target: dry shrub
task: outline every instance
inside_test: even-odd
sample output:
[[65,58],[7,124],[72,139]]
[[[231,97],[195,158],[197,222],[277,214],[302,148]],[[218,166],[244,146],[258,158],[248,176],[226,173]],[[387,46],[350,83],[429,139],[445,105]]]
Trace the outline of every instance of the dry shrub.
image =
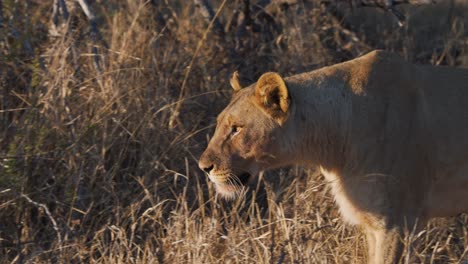
[[[398,27],[393,17],[376,9],[355,9],[327,6],[316,1],[298,1],[297,5],[271,5],[266,13],[258,12],[251,25],[242,26],[242,1],[227,1],[218,18],[224,29],[224,34],[208,28],[208,23],[191,1],[93,1],[92,5],[103,40],[91,41],[88,22],[78,6],[67,1],[71,16],[58,29],[60,36],[49,35],[51,3],[39,1],[3,1],[4,22],[0,28],[0,104],[1,108],[0,217],[0,258],[3,262],[26,263],[148,263],[241,263],[362,263],[366,256],[364,239],[357,229],[342,224],[327,187],[314,170],[291,168],[268,173],[251,189],[246,198],[230,202],[218,200],[211,186],[197,167],[197,159],[212,132],[216,115],[228,101],[230,94],[227,78],[235,70],[239,70],[244,84],[252,83],[263,72],[273,70],[288,76],[355,57],[375,48],[394,50],[414,62],[468,67],[467,6],[462,4],[404,8],[409,22],[402,28]],[[468,260],[467,215],[454,218],[431,222],[423,233],[413,235],[420,240],[418,255],[423,263],[457,263]],[[99,53],[97,57],[91,50],[95,44]],[[217,8],[224,1],[213,1]]]

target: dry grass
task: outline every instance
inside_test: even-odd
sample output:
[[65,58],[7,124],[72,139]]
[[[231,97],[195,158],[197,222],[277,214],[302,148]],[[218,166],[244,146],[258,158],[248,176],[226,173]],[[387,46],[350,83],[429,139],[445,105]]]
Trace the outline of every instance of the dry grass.
[[[8,1],[3,1],[4,22],[0,28],[0,262],[29,263],[320,263],[361,263],[365,260],[364,239],[359,231],[342,223],[327,188],[316,171],[293,168],[267,173],[244,199],[228,202],[218,200],[211,186],[197,167],[197,159],[212,132],[215,116],[226,103],[230,95],[227,78],[235,70],[240,70],[243,83],[253,82],[263,71],[272,70],[291,75],[355,57],[374,48],[381,48],[397,52],[414,62],[468,67],[468,9],[467,5],[405,8],[409,21],[400,29],[392,17],[376,9],[342,10],[335,15],[317,2],[304,0],[286,10],[278,7],[270,10],[272,17],[258,17],[259,32],[247,28],[243,34],[239,34],[235,10],[241,10],[241,1],[229,1],[218,16],[225,29],[225,36],[215,35],[191,1],[117,1],[96,1],[92,4],[105,43],[97,41],[101,69],[95,68],[87,20],[78,8],[72,9],[70,17],[58,30],[59,36],[49,36],[51,4],[40,1]],[[468,259],[468,216],[462,215],[455,218],[432,221],[420,235],[419,258],[426,263],[466,263]],[[217,7],[224,1],[213,1]]]

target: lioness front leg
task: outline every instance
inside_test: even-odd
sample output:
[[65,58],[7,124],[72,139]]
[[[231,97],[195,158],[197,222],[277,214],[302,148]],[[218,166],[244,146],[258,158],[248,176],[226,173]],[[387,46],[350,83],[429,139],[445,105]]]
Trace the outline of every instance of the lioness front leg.
[[[400,263],[402,257],[403,249],[403,243],[402,243],[404,234],[402,231],[403,229],[399,227],[394,227],[390,228],[386,228],[378,229],[368,230],[366,231],[373,234],[372,236],[368,234],[367,238],[371,237],[373,241],[375,241],[374,245],[370,245],[371,241],[368,240],[369,247],[369,259],[369,263],[374,264],[393,264]],[[370,252],[372,249],[373,253]]]
[[368,263],[375,263],[376,239],[374,230],[369,228],[365,228],[364,231],[365,235],[366,233],[366,237],[368,253],[367,257]]

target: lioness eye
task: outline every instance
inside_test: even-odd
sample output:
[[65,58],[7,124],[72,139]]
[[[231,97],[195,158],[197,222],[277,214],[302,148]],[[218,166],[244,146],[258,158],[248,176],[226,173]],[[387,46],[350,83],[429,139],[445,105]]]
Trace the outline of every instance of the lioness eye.
[[241,129],[239,126],[232,126],[231,129],[231,136],[233,136],[239,133]]

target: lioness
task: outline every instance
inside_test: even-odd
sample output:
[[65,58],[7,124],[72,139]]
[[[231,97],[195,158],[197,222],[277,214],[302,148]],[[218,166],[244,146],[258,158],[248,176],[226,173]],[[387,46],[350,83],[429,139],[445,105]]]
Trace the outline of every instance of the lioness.
[[234,197],[245,184],[260,171],[292,164],[318,165],[327,180],[344,219],[349,223],[362,226],[367,236],[369,263],[398,263],[401,259],[403,248],[401,241],[405,230],[424,225],[432,217],[449,216],[468,211],[468,70],[448,67],[418,66],[406,62],[398,56],[382,51],[374,51],[366,55],[350,61],[283,79],[279,74],[270,72],[263,74],[255,84],[242,89],[235,74],[230,82],[235,91],[230,103],[218,117],[216,131],[199,161],[200,168],[206,172],[220,194],[227,197]]

